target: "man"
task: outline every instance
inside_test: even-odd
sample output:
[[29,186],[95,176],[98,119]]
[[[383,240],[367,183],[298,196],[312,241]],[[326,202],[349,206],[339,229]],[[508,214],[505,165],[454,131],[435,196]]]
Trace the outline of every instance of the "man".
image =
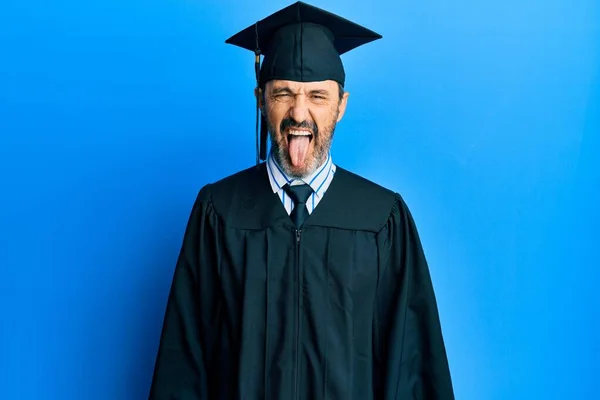
[[[330,147],[335,127],[345,113],[348,96],[344,91],[345,74],[340,58],[342,53],[381,36],[344,19],[303,3],[295,3],[230,38],[227,42],[256,52],[257,80],[256,96],[262,122],[258,165],[201,188],[190,217],[171,287],[150,395],[152,400],[233,399],[300,399],[365,400],[372,399],[454,399],[453,391],[432,283],[414,222],[401,196],[333,164]],[[271,151],[266,157],[265,146],[267,131],[271,139]],[[264,55],[262,66],[258,66],[260,55]]]

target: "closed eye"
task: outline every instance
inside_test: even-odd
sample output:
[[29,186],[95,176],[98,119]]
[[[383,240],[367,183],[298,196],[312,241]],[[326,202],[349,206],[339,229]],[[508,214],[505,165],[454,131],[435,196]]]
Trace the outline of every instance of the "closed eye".
[[328,99],[329,98],[329,94],[327,91],[321,90],[316,90],[311,92],[311,97],[316,100],[323,101]]
[[277,88],[272,91],[272,95],[275,96],[288,96],[292,94],[291,90],[289,88],[285,87],[283,88]]

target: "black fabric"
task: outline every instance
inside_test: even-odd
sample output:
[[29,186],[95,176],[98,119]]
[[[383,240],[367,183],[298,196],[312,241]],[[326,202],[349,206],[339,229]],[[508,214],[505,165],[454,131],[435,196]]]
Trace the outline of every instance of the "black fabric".
[[302,2],[296,2],[251,25],[226,40],[226,42],[265,56],[260,71],[259,87],[263,87],[269,80],[277,79],[303,82],[333,80],[345,85],[345,72],[340,55],[372,41],[382,38],[381,35],[332,13]]
[[296,228],[300,229],[306,219],[308,218],[309,214],[308,209],[306,203],[310,196],[313,192],[313,189],[308,184],[294,185],[292,186],[288,184],[284,186],[285,192],[289,195],[295,206],[290,215],[290,216],[294,222]]
[[451,380],[432,282],[414,222],[405,203],[400,196],[339,167],[324,198],[306,220],[300,236],[276,194],[271,189],[264,163],[202,188],[193,207],[176,267],[166,310],[150,395],[151,400],[243,399],[346,400],[454,399]]

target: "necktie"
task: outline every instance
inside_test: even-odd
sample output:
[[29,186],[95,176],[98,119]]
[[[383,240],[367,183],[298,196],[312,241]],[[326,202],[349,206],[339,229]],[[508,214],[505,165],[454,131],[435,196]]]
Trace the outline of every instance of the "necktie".
[[294,202],[295,206],[290,215],[297,229],[299,229],[302,225],[309,215],[307,207],[306,202],[310,196],[313,192],[312,188],[308,184],[296,185],[292,186],[288,184],[283,188],[286,192]]

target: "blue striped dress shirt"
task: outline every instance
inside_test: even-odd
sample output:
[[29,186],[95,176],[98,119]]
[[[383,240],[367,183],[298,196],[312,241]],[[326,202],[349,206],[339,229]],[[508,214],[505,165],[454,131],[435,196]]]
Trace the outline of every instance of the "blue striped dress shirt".
[[290,215],[294,207],[293,202],[283,189],[286,184],[295,185],[304,183],[309,185],[313,188],[313,193],[308,200],[306,205],[310,215],[322,199],[332,180],[336,171],[336,167],[332,162],[331,154],[329,152],[326,162],[322,165],[311,175],[301,180],[288,177],[275,160],[272,151],[267,160],[267,169],[270,182],[273,192],[277,194],[281,200],[287,213]]

